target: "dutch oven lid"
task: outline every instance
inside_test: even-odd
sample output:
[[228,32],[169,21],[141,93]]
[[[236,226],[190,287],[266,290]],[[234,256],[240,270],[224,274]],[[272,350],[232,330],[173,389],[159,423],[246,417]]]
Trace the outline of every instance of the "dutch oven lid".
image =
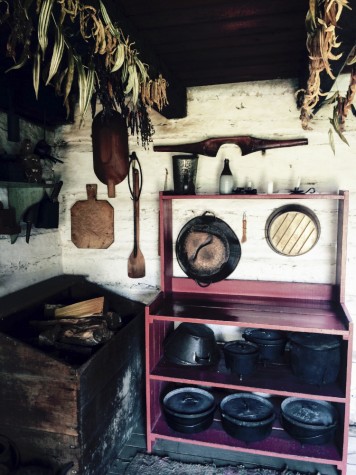
[[171,333],[168,335],[163,344],[165,357],[170,361],[177,364],[200,366],[213,365],[218,361],[220,354],[215,338],[213,330],[206,325],[202,324],[183,322]]
[[236,394],[233,394],[226,397],[222,400],[220,405],[222,413],[226,414],[230,418],[242,421],[260,421],[269,418],[273,413],[273,406],[268,400],[260,396],[248,393],[240,393]]
[[180,324],[176,330],[176,332],[184,333],[201,338],[206,338],[211,339],[215,338],[214,333],[212,329],[206,325],[202,324],[186,322],[184,322]]
[[283,413],[292,420],[300,424],[314,426],[327,426],[335,424],[336,420],[336,413],[334,407],[329,403],[325,401],[311,400],[300,398],[291,397],[283,400],[281,407]]
[[176,254],[178,263],[187,276],[195,280],[199,283],[208,284],[222,280],[229,276],[235,269],[241,257],[241,248],[239,240],[234,232],[227,223],[206,211],[203,215],[193,218],[185,224],[179,233],[176,243]]
[[199,388],[189,387],[175,389],[167,394],[166,395],[163,400],[163,405],[169,410],[177,414],[183,414],[187,415],[200,414],[210,410],[215,404],[214,396],[208,392]]
[[235,355],[249,354],[253,354],[258,352],[259,350],[258,346],[252,343],[247,342],[239,340],[235,340],[237,341],[232,341],[225,344],[223,348],[223,350]]
[[336,336],[332,335],[328,335],[308,333],[304,333],[294,332],[289,335],[289,339],[294,343],[314,350],[329,350],[340,347],[340,339]]
[[285,334],[281,331],[270,329],[261,329],[249,328],[244,331],[244,335],[261,340],[265,340],[266,342],[270,341],[279,340],[285,339]]

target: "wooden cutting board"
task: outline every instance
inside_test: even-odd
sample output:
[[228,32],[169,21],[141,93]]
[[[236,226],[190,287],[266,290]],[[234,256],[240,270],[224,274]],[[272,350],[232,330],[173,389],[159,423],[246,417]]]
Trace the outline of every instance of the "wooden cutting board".
[[79,201],[74,204],[71,209],[71,238],[76,247],[83,248],[104,249],[109,247],[114,241],[114,209],[107,200],[96,200],[97,190],[97,184],[87,184],[86,187],[88,199]]

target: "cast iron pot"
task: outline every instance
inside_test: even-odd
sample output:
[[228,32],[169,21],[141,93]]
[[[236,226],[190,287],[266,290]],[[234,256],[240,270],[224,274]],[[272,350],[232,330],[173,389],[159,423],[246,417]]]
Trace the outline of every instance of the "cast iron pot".
[[327,335],[307,333],[298,333],[296,332],[289,335],[290,343],[291,367],[294,374],[299,378],[305,382],[318,385],[331,383],[335,382],[339,373],[341,356],[340,351],[340,339],[333,335]]
[[220,354],[213,330],[206,325],[183,322],[166,338],[163,345],[164,349],[164,354],[167,360],[178,365],[203,366],[215,365],[219,360]]
[[213,395],[203,389],[192,387],[185,387],[171,391],[164,396],[162,403],[164,415],[167,423],[173,430],[185,433],[196,433],[207,429],[213,423],[213,417],[216,405]]
[[227,223],[207,211],[202,215],[194,218],[185,224],[178,235],[176,243],[176,255],[179,264],[187,276],[193,279],[201,286],[207,286],[211,283],[221,281],[230,275],[236,267],[241,257],[241,247],[237,236]]
[[247,442],[253,442],[262,440],[269,436],[272,430],[273,422],[275,419],[275,414],[273,406],[267,399],[257,395],[248,393],[238,393],[227,396],[221,401],[220,408],[223,428],[228,434],[237,439]]
[[230,372],[240,375],[240,379],[242,380],[242,376],[246,376],[252,373],[256,368],[259,357],[259,348],[256,344],[239,340],[227,342],[223,347],[223,351],[225,360],[226,367],[232,371]]
[[320,445],[328,443],[332,441],[336,428],[338,419],[336,409],[330,403],[323,401],[303,399],[303,398],[290,397],[284,400],[281,405],[281,418],[284,429],[294,438],[302,443],[312,445]]
[[246,329],[242,335],[245,340],[249,341],[258,345],[260,353],[260,360],[274,361],[278,360],[283,354],[286,346],[287,339],[286,335],[282,332],[277,330],[257,329],[252,328],[250,329]]

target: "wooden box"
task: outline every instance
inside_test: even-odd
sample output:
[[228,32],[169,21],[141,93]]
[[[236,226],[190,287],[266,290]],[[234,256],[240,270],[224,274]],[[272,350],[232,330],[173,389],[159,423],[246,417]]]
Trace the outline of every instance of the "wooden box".
[[[45,460],[57,469],[72,461],[74,465],[70,473],[89,475],[105,474],[117,452],[125,443],[143,410],[143,360],[144,341],[143,336],[143,305],[102,289],[97,285],[87,282],[82,276],[67,276],[63,275],[34,285],[0,299],[0,433],[14,441],[18,448],[23,462],[35,459]],[[124,326],[105,344],[90,356],[79,362],[67,361],[32,345],[28,335],[29,321],[41,318],[44,303],[71,303],[103,295],[108,309],[123,315]]]

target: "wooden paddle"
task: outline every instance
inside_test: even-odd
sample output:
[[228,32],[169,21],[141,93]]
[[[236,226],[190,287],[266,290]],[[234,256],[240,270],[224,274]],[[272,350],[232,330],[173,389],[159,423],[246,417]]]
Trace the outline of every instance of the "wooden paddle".
[[128,262],[128,276],[131,278],[141,278],[145,276],[145,260],[143,255],[139,247],[139,202],[140,192],[139,177],[139,173],[138,169],[133,167],[132,169],[133,185],[133,189],[132,193],[134,209],[134,245],[133,250],[130,255]]

